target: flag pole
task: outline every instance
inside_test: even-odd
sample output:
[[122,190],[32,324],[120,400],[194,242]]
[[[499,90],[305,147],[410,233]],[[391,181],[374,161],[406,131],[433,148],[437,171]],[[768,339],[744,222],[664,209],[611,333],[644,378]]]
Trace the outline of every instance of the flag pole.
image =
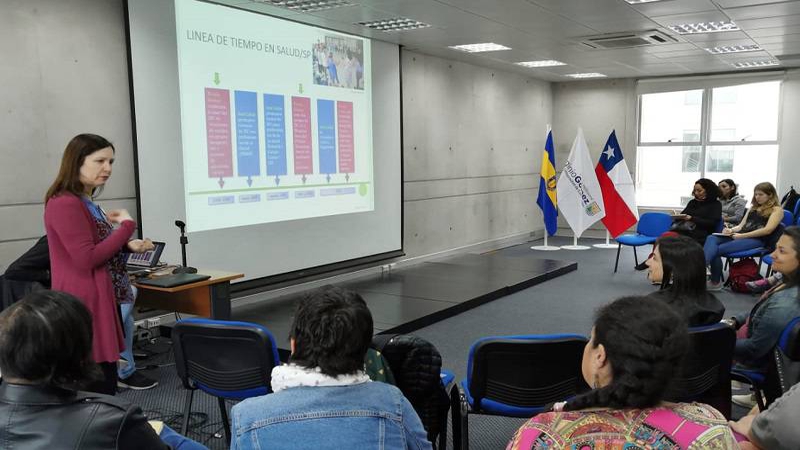
[[[553,251],[560,250],[560,247],[548,245],[548,233],[547,228],[545,222],[545,218],[543,214],[542,218],[542,222],[544,226],[544,240],[543,245],[537,245],[529,247],[533,250],[544,251]],[[551,130],[551,125],[547,123],[546,130],[546,134],[545,132],[546,139]]]
[[606,229],[605,243],[595,244],[592,246],[596,248],[607,249],[613,249],[618,247],[618,245],[610,243],[610,232]]
[[573,244],[571,245],[566,245],[561,247],[562,249],[573,250],[587,250],[591,248],[591,247],[583,245],[579,245],[578,242],[578,236],[574,234],[573,239]]

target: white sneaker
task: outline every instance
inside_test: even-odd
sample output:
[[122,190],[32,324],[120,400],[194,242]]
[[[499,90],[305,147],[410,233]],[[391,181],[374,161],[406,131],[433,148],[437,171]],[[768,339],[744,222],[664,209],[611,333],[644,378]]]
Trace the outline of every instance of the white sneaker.
[[707,291],[721,291],[723,287],[723,283],[721,281],[717,283],[714,283],[710,281],[707,284]]
[[732,402],[737,405],[741,406],[748,409],[752,409],[757,403],[755,398],[755,394],[746,394],[742,395],[732,395]]
[[750,385],[749,384],[734,380],[731,381],[731,386],[732,390],[740,390],[749,389]]

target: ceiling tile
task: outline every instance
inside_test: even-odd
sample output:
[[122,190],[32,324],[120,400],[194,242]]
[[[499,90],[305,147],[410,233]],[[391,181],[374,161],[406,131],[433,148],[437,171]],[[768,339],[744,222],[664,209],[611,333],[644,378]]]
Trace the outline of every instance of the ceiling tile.
[[795,26],[754,29],[747,30],[748,35],[755,40],[758,40],[759,37],[780,36],[786,34],[800,34],[800,24]]
[[787,15],[800,14],[800,2],[794,1],[784,2],[761,5],[733,8],[729,8],[724,10],[726,14],[736,21],[743,20],[785,16]]
[[672,0],[670,1],[655,2],[629,5],[634,9],[649,17],[668,15],[696,13],[706,11],[716,11],[719,9],[709,0]]
[[674,25],[713,21],[715,22],[728,21],[729,17],[723,13],[717,10],[710,11],[686,14],[672,14],[652,17],[653,20],[664,27],[669,27],[670,25]]
[[786,16],[774,17],[759,19],[753,19],[737,21],[737,25],[747,32],[748,30],[768,28],[781,27],[800,25],[800,14],[795,14]]
[[787,0],[716,0],[719,5],[724,8],[730,8],[747,6],[768,4],[775,3],[785,3]]

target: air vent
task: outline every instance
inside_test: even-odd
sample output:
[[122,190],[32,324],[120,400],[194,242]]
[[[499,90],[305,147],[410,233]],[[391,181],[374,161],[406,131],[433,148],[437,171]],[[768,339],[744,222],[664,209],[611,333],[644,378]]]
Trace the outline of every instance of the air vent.
[[656,30],[649,31],[607,34],[582,38],[581,43],[586,46],[593,49],[613,49],[637,47],[675,43],[677,40],[666,34]]

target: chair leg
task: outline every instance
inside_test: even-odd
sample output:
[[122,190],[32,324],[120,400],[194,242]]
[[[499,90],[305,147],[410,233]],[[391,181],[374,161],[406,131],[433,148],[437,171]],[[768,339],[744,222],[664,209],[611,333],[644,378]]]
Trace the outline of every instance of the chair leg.
[[638,261],[638,257],[636,249],[638,247],[634,246],[632,247],[633,249],[635,261],[635,265],[637,266],[639,265]]
[[617,252],[615,265],[614,269],[614,273],[616,273],[618,269],[618,266],[621,248],[621,244],[618,244],[618,250]]
[[183,421],[181,429],[181,434],[186,437],[188,430],[189,420],[194,392],[194,389],[189,389],[186,398],[183,417]]
[[453,445],[453,450],[461,450],[461,434],[460,411],[461,410],[459,390],[457,385],[451,388],[450,393],[451,425]]
[[231,430],[227,412],[226,407],[225,401],[222,397],[218,397],[218,402],[225,432],[226,437],[229,445],[231,444]]

